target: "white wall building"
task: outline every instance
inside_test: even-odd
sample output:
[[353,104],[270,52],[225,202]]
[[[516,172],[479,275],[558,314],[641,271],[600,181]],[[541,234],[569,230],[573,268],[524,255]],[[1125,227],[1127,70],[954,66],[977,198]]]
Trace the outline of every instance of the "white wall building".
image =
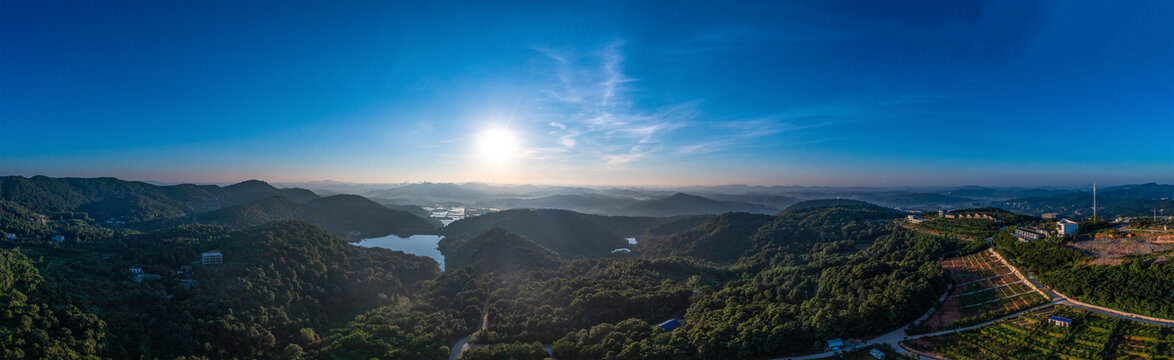
[[1057,222],[1057,228],[1059,233],[1063,236],[1067,236],[1076,235],[1078,228],[1078,223],[1067,219],[1062,219]]
[[201,262],[203,265],[222,264],[223,262],[223,254],[218,250],[212,250],[214,251],[203,252],[201,258]]

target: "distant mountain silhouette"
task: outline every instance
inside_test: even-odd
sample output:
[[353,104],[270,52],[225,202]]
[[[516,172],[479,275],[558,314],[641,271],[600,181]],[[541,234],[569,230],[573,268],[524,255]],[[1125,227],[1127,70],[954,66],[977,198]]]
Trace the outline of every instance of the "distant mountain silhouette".
[[86,216],[98,220],[113,219],[126,222],[129,227],[147,230],[193,222],[201,222],[240,228],[252,227],[276,220],[305,220],[337,235],[353,238],[361,236],[381,236],[393,233],[429,232],[436,228],[431,222],[408,212],[388,208],[356,195],[339,195],[323,198],[309,190],[294,188],[279,189],[263,181],[250,180],[227,186],[185,184],[168,186],[161,186],[112,178],[64,178],[7,176],[0,179],[0,197],[13,212],[30,211],[45,214],[69,213],[71,217]]
[[739,202],[713,200],[705,197],[680,193],[671,196],[643,201],[621,208],[618,213],[625,215],[666,216],[702,214],[717,214],[737,211],[753,213],[775,213],[778,209],[762,205]]

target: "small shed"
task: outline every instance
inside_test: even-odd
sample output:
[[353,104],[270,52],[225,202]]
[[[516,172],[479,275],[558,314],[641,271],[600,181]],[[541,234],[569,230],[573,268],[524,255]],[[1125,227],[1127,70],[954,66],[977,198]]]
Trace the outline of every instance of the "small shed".
[[1071,327],[1072,320],[1068,318],[1057,316],[1051,316],[1048,318],[1048,322],[1053,325],[1063,327]]
[[659,327],[667,331],[671,331],[683,325],[683,323],[679,320],[674,318],[663,322],[657,325]]
[[828,349],[832,351],[836,351],[840,350],[841,347],[843,347],[843,340],[838,338],[834,338],[836,339],[831,339],[826,341]]

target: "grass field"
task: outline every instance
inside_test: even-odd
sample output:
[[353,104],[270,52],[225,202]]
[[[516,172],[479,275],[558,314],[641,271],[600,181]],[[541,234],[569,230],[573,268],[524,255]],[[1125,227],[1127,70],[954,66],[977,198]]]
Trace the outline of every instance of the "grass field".
[[[1058,359],[1066,360],[1089,359],[1174,359],[1174,329],[1113,318],[1090,312],[1063,306],[1050,306],[1004,321],[976,329],[940,336],[907,341],[905,345],[915,349],[944,356],[955,360],[976,359]],[[1046,323],[1046,317],[1056,315],[1073,319],[1073,326],[1069,329]]]

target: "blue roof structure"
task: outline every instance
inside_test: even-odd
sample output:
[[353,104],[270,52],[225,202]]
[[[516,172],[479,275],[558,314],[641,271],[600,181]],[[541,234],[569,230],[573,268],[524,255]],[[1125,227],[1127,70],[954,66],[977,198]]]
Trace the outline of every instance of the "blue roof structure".
[[1072,321],[1073,320],[1064,317],[1056,316],[1051,316],[1050,315],[1049,320],[1054,320],[1066,323],[1071,323]]
[[656,325],[659,327],[667,331],[671,331],[683,325],[678,319],[671,319]]

